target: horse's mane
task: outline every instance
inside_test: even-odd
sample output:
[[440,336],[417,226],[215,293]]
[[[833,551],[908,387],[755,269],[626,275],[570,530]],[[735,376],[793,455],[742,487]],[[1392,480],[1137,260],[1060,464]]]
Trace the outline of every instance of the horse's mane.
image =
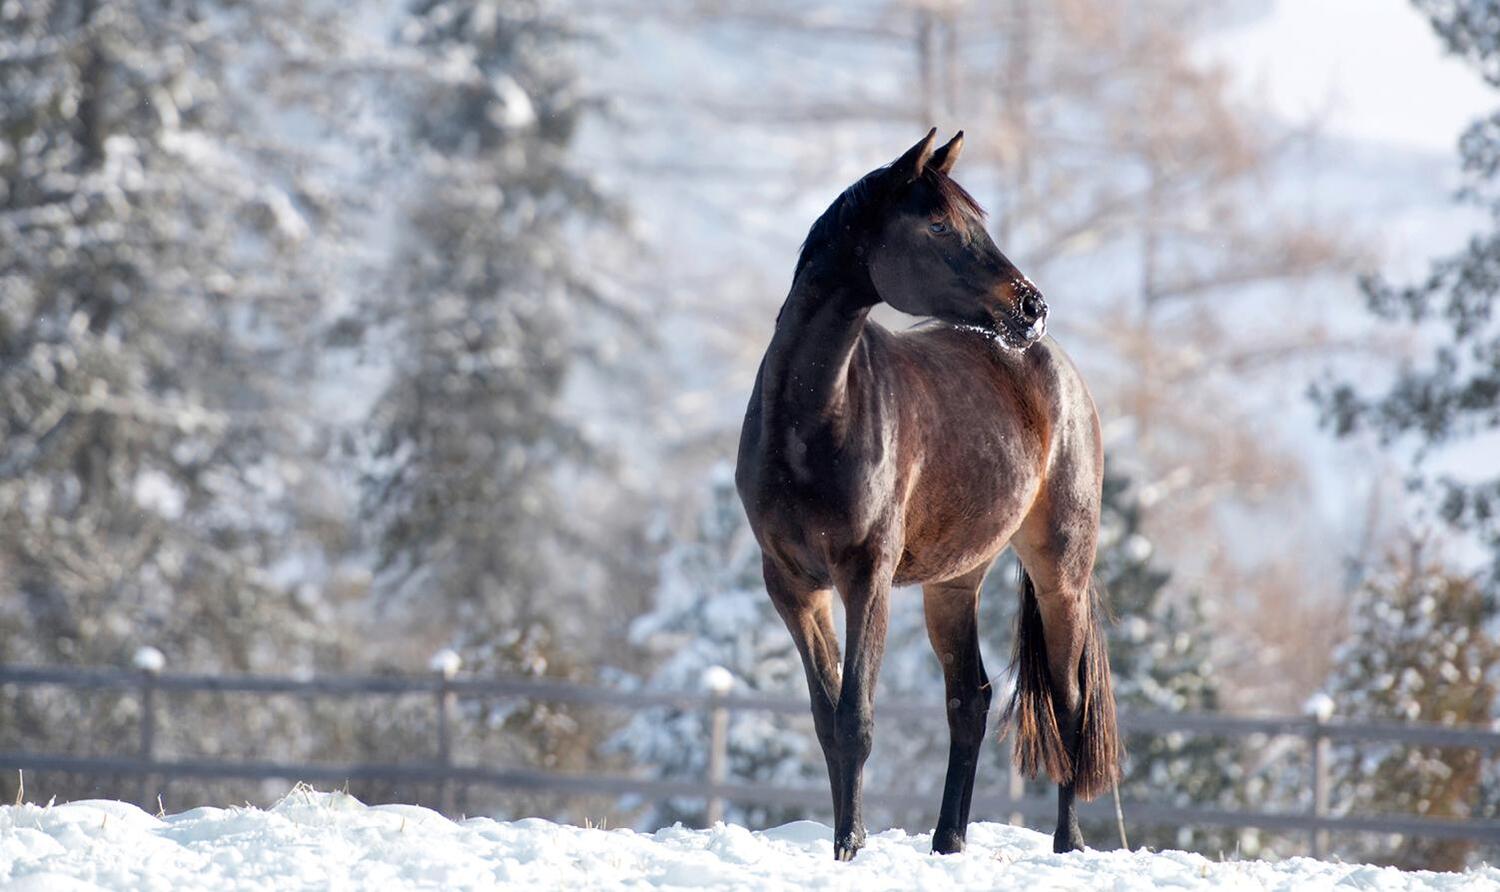
[[[794,278],[817,253],[836,244],[841,234],[849,231],[875,208],[877,191],[874,186],[878,179],[888,170],[888,166],[875,170],[861,178],[842,192],[811,227],[801,247],[794,274]],[[940,198],[940,212],[950,222],[956,222],[964,212],[983,218],[986,213],[974,197],[946,174],[929,165],[924,171],[922,179],[934,188]]]

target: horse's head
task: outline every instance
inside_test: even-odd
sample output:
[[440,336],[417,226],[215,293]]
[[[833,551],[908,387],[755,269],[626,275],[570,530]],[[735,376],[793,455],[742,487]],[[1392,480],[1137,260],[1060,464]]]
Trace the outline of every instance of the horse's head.
[[[984,228],[982,208],[949,175],[963,148],[962,131],[942,147],[934,149],[936,129],[892,163],[867,175],[839,199],[852,205],[837,212],[839,201],[824,217],[844,231],[844,238],[853,239],[854,263],[863,262],[879,299],[906,313],[928,317],[986,333],[1008,348],[1022,351],[1045,334],[1047,306],[1039,290],[1001,253]],[[819,226],[815,226],[808,245],[812,248]]]

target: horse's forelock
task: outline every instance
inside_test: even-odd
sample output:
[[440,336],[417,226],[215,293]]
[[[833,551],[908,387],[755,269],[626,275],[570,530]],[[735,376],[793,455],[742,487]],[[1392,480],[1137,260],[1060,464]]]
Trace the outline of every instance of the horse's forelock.
[[985,218],[986,212],[973,196],[952,178],[934,167],[928,167],[924,172],[924,179],[938,192],[941,202],[941,208],[943,215],[952,221],[959,220],[965,212],[981,219]]

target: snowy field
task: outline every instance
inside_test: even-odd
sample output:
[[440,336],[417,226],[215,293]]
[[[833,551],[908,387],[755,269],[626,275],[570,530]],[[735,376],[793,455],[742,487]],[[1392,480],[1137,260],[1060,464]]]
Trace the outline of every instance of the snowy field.
[[1209,889],[1500,890],[1500,871],[1490,866],[1462,874],[1417,873],[1296,858],[1281,863],[1219,862],[1181,852],[1096,852],[1052,855],[1048,836],[1006,825],[976,824],[970,830],[970,850],[960,856],[931,856],[928,837],[895,830],[872,835],[868,846],[851,865],[833,862],[829,827],[803,821],[755,833],[731,824],[704,831],[669,828],[652,833],[578,828],[535,819],[504,823],[478,817],[456,823],[422,807],[395,805],[369,807],[346,795],[296,790],[270,809],[200,808],[158,819],[127,803],[97,800],[50,806],[26,805],[0,808],[0,889],[20,890],[339,889],[628,888],[825,889]]

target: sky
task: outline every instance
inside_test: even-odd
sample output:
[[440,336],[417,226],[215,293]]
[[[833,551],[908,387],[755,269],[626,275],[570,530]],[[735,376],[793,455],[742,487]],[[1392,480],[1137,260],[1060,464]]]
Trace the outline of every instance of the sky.
[[1473,119],[1500,106],[1500,99],[1466,63],[1444,53],[1442,42],[1408,0],[1276,0],[1269,16],[1219,34],[1204,49],[1231,64],[1247,89],[1258,91],[1280,115],[1300,121],[1327,111],[1325,132],[1331,135],[1389,143],[1413,149],[1452,153],[1458,133]]

